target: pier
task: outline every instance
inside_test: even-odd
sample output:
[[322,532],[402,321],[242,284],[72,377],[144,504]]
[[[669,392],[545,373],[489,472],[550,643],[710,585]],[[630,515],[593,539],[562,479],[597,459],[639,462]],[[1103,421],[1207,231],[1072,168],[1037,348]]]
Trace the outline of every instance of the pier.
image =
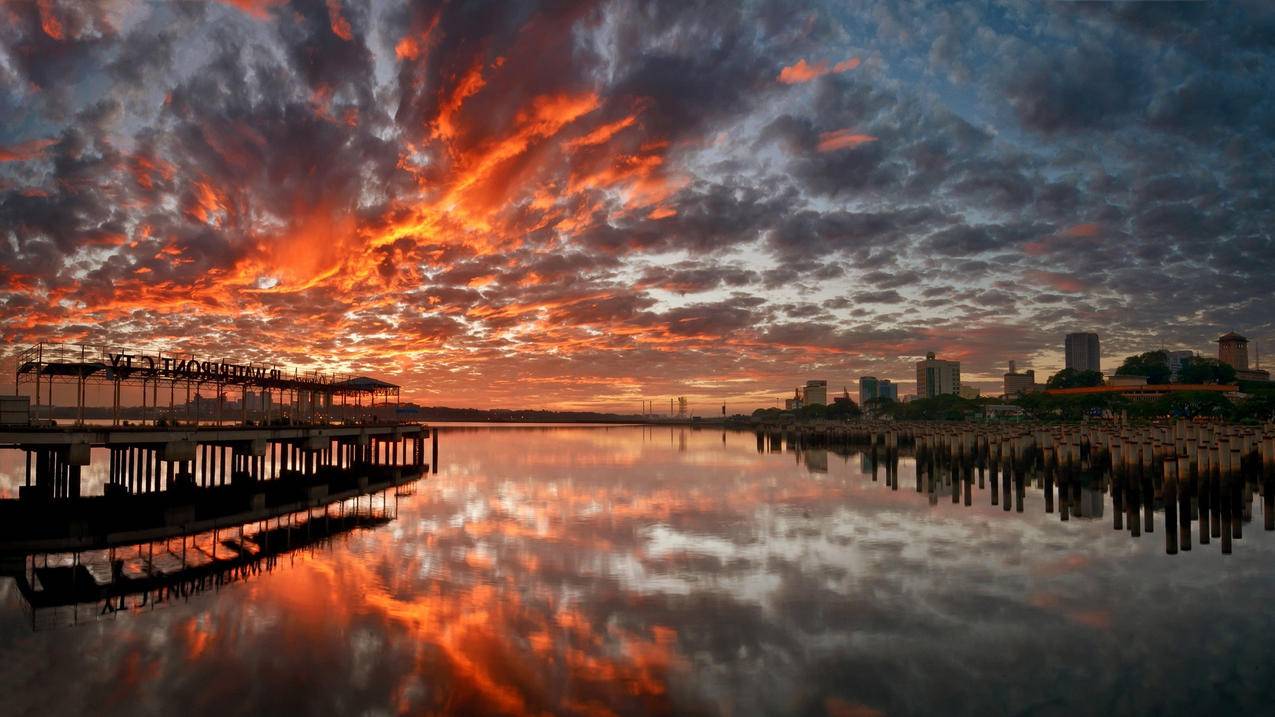
[[[211,533],[214,561],[222,532],[266,525],[330,510],[397,490],[437,468],[438,433],[427,425],[401,420],[398,409],[399,386],[373,378],[286,370],[274,366],[203,359],[190,355],[83,346],[40,344],[18,352],[13,395],[0,397],[0,451],[21,451],[18,494],[0,501],[0,572],[22,577],[23,592],[33,604],[51,601],[64,572],[36,569],[63,558],[80,566],[82,554],[181,541],[184,570],[188,537]],[[82,573],[72,568],[74,596],[110,593],[100,581],[79,583]],[[148,581],[163,578],[147,566]],[[238,551],[258,554],[241,545]]]
[[950,491],[951,502],[971,506],[975,480],[979,491],[989,488],[991,505],[1022,513],[1025,490],[1029,485],[1044,492],[1045,513],[1057,513],[1060,519],[1101,516],[1104,495],[1110,497],[1112,528],[1138,538],[1157,531],[1156,512],[1163,515],[1160,525],[1167,555],[1191,550],[1195,530],[1201,547],[1218,540],[1221,554],[1230,554],[1253,518],[1255,500],[1260,497],[1264,531],[1275,531],[1275,424],[1243,425],[1207,420],[1180,420],[1143,423],[1099,422],[1075,424],[857,421],[849,423],[761,424],[754,428],[759,453],[824,450],[861,453],[874,482],[882,472],[888,487],[898,491],[898,463],[905,455],[915,462],[915,492],[928,495],[932,503]]

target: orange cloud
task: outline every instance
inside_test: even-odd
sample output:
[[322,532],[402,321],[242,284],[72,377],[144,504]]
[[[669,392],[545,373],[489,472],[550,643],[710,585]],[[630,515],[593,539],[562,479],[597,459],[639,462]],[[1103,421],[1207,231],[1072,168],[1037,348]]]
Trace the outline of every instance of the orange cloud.
[[352,29],[349,23],[343,16],[341,12],[341,0],[327,0],[326,4],[329,13],[331,30],[336,35],[344,40],[349,41],[353,39]]
[[1030,283],[1043,284],[1057,290],[1072,293],[1081,292],[1086,289],[1086,285],[1079,279],[1071,275],[1062,273],[1036,270],[1029,270],[1024,273],[1024,279]]
[[583,136],[575,138],[564,143],[563,147],[569,151],[583,147],[604,144],[622,130],[636,123],[636,115],[631,115],[615,122],[604,125]]
[[0,147],[0,162],[13,161],[27,161],[41,157],[45,149],[55,143],[56,139],[38,139],[4,147]]
[[53,0],[38,0],[37,5],[41,23],[42,30],[51,38],[60,41],[64,39],[64,31],[62,23],[53,11]]
[[849,148],[853,148],[866,143],[876,141],[877,137],[871,135],[854,133],[849,127],[839,130],[822,133],[817,148],[819,152],[826,152]]
[[808,82],[821,76],[831,73],[837,74],[846,72],[857,68],[860,64],[859,58],[853,57],[837,63],[830,68],[827,62],[821,61],[813,65],[808,63],[804,58],[800,59],[795,64],[782,68],[777,81],[786,84],[795,84]]
[[402,38],[395,46],[395,54],[398,59],[416,59],[419,55],[421,50],[419,45],[413,36],[407,35]]
[[1062,232],[1062,236],[1075,237],[1095,237],[1101,230],[1100,224],[1092,223],[1082,223],[1070,227]]
[[274,7],[284,4],[287,0],[218,0],[229,6],[234,7],[247,14],[259,20],[264,20],[268,19],[270,10]]

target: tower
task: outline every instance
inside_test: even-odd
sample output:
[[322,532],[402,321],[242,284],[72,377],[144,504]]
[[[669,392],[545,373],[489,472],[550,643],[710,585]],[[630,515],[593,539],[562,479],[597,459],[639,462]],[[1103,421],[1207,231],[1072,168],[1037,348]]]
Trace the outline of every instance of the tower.
[[1230,365],[1238,371],[1248,370],[1248,353],[1247,348],[1248,340],[1243,336],[1231,330],[1217,339],[1218,346],[1218,360]]

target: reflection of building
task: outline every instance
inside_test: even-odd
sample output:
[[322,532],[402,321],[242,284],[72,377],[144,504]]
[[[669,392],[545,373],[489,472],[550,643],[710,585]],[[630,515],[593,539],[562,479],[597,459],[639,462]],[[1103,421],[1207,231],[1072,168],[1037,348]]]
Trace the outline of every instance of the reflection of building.
[[1186,360],[1195,358],[1195,353],[1191,351],[1166,351],[1171,375],[1170,380],[1176,382],[1183,366]]
[[916,395],[920,398],[929,398],[945,394],[958,394],[960,389],[960,364],[956,361],[938,360],[933,352],[928,352],[925,360],[916,363],[917,385]]
[[1094,333],[1072,333],[1065,336],[1065,368],[1080,371],[1101,371],[1099,337]]
[[828,473],[828,451],[825,449],[809,449],[802,452],[802,460],[807,470],[812,473]]
[[802,396],[803,405],[827,405],[827,382],[824,380],[808,380],[804,388]]
[[1030,369],[1020,373],[1016,371],[1016,363],[1012,359],[1009,363],[1009,371],[1003,375],[1004,384],[1003,393],[1008,398],[1012,398],[1021,394],[1031,393],[1040,390],[1040,386],[1036,383],[1034,370]]
[[1218,338],[1218,360],[1235,368],[1237,379],[1251,381],[1269,381],[1270,377],[1269,372],[1259,368],[1249,368],[1247,346],[1249,341],[1243,336],[1233,331]]

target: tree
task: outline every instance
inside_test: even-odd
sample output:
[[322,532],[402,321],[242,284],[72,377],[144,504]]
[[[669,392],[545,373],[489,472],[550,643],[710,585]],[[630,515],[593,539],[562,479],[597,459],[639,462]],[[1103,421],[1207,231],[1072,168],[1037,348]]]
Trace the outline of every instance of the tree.
[[876,416],[895,415],[898,411],[901,404],[890,397],[877,397],[869,399],[864,403],[863,410],[871,415]]
[[798,418],[802,420],[820,420],[826,418],[829,407],[822,404],[809,404],[801,407],[797,413]]
[[1057,389],[1098,386],[1103,385],[1103,377],[1100,372],[1091,370],[1079,371],[1075,369],[1066,368],[1050,377],[1045,385],[1050,389]]
[[1232,366],[1213,358],[1203,357],[1193,357],[1183,361],[1178,377],[1178,382],[1185,384],[1233,384],[1236,379],[1236,371]]
[[1116,371],[1117,375],[1145,376],[1149,384],[1166,384],[1170,382],[1171,371],[1169,365],[1167,352],[1158,350],[1127,357],[1122,364]]
[[835,401],[827,407],[826,417],[831,420],[845,420],[858,417],[863,414],[859,407],[853,400],[847,399],[844,399]]

